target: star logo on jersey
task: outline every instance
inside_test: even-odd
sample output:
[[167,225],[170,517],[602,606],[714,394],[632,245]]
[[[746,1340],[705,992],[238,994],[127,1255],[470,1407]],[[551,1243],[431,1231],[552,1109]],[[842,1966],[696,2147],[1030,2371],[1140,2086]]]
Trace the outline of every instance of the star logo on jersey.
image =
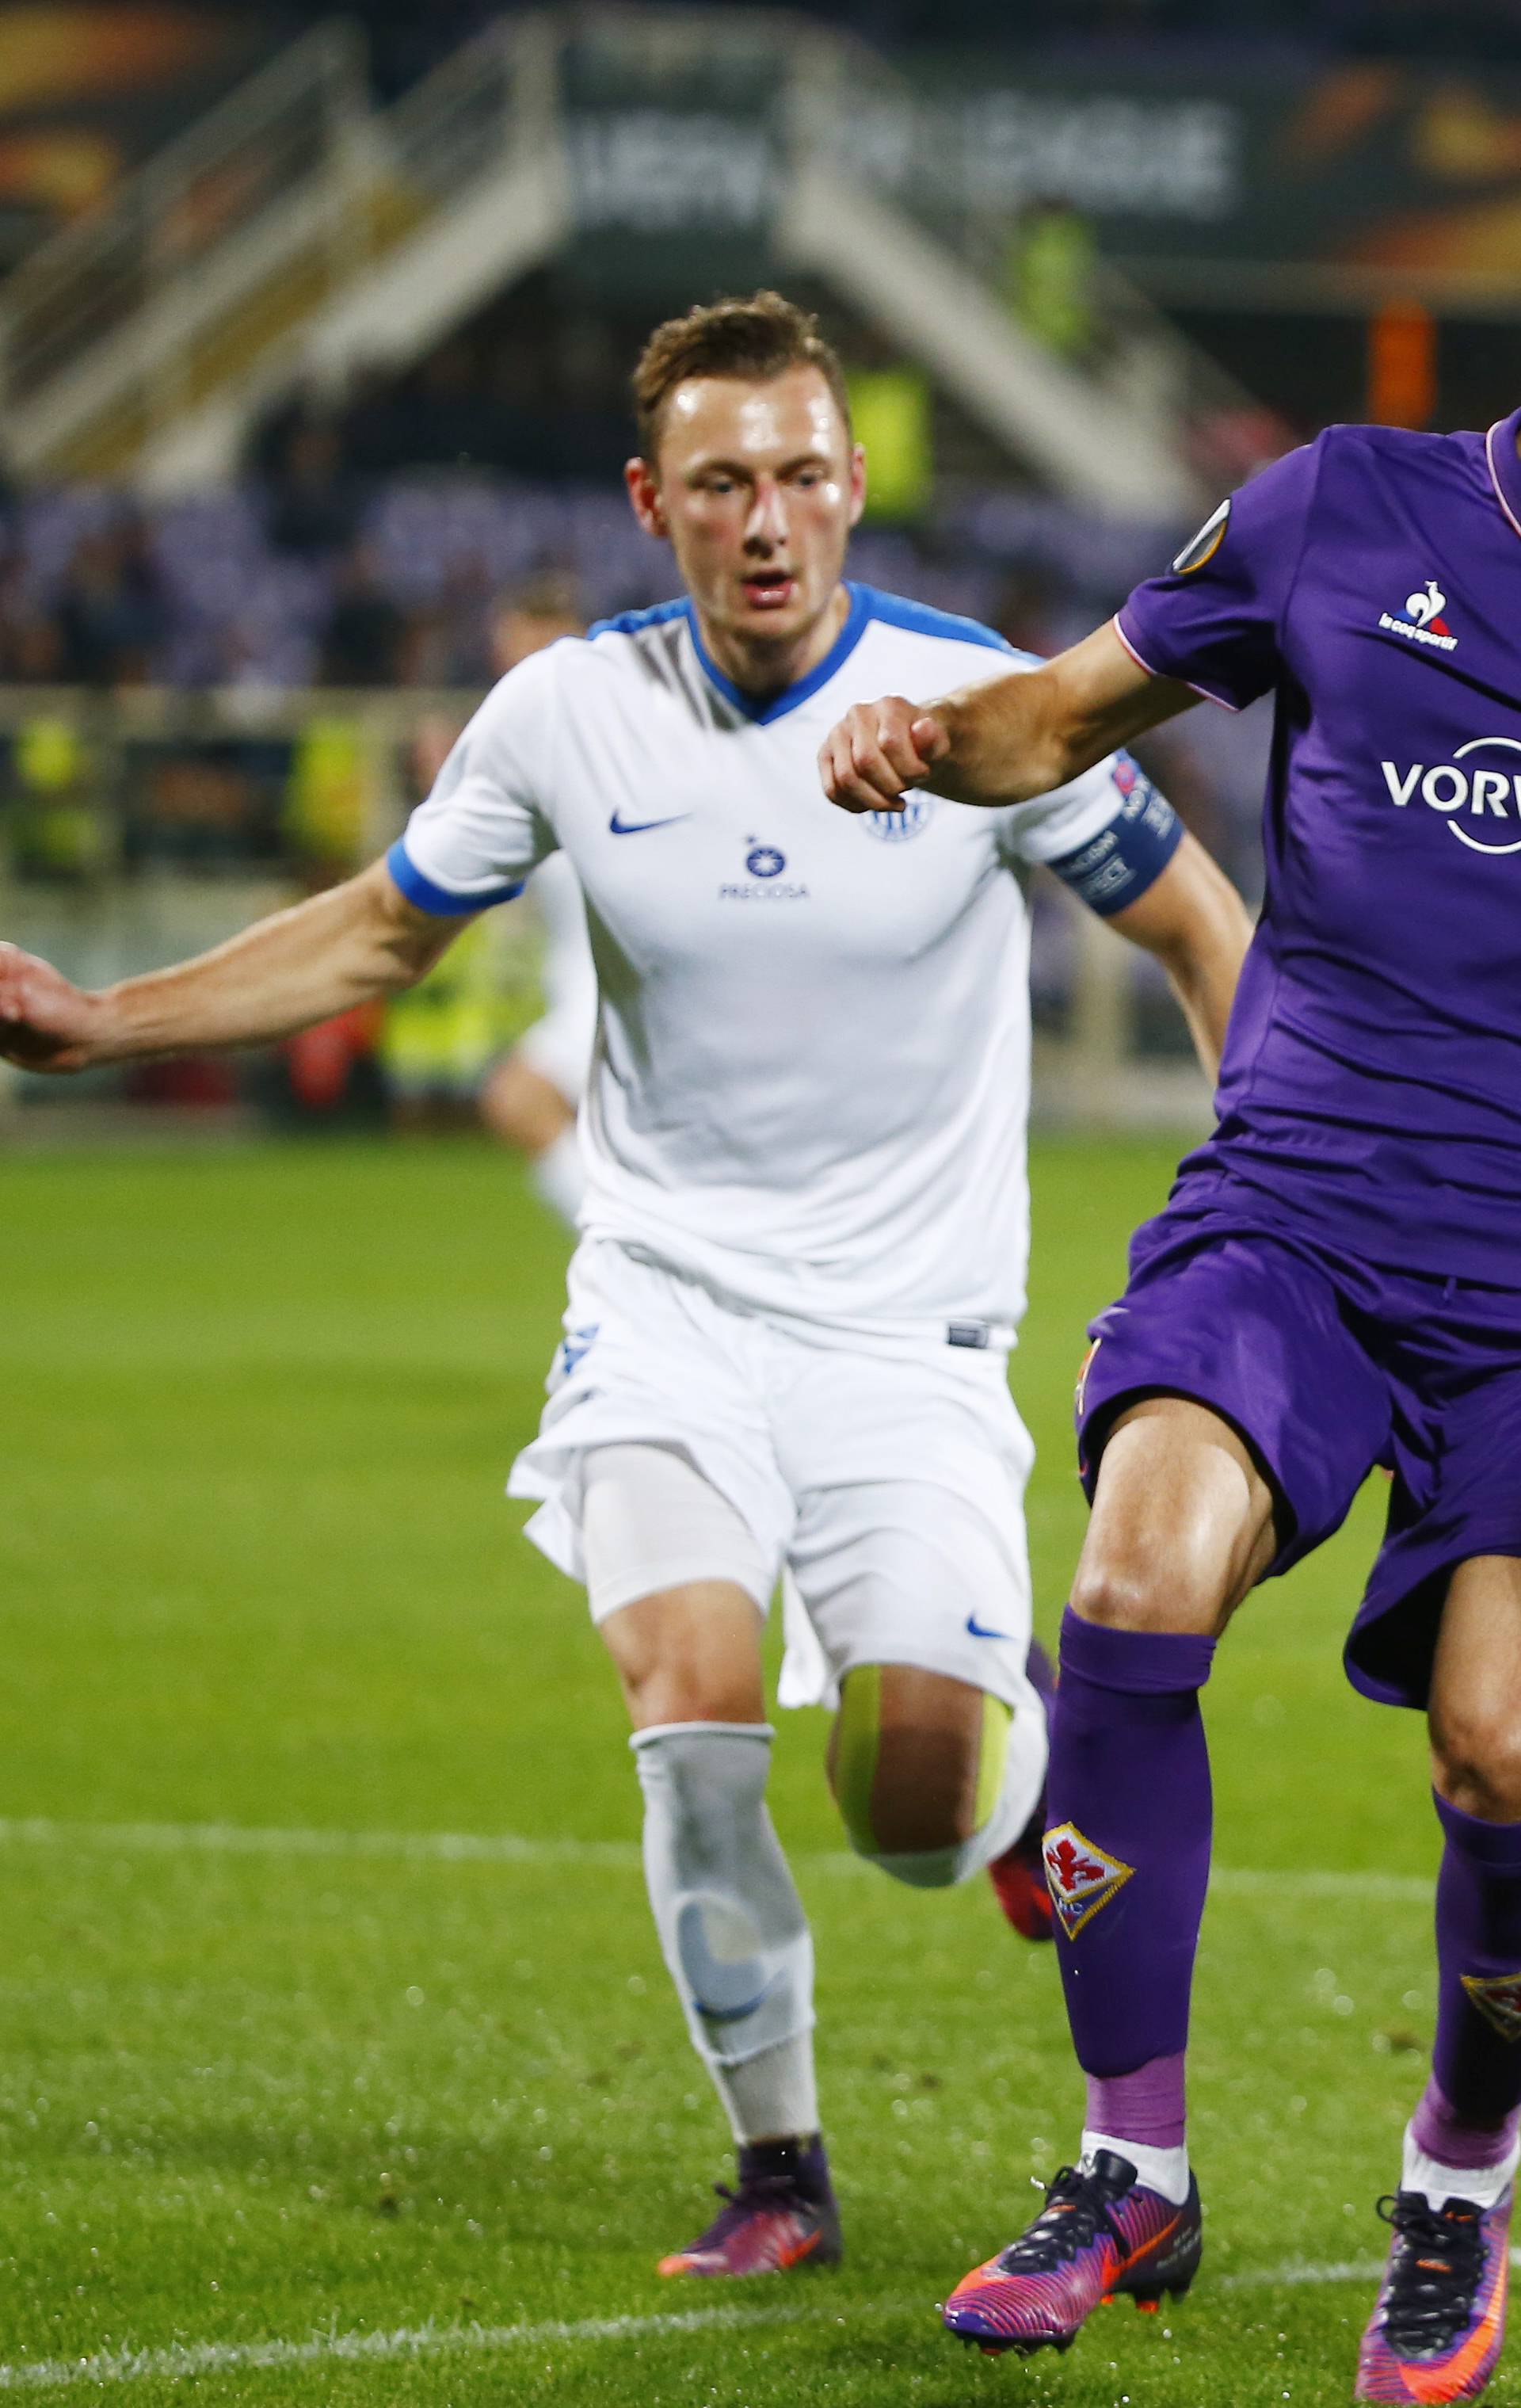
[[1136,1870],[1090,1842],[1072,1823],[1063,1823],[1045,1833],[1042,1853],[1046,1879],[1055,1914],[1069,1942],[1118,1893]]
[[1492,1977],[1462,1976],[1463,1986],[1472,2003],[1507,2042],[1514,2043],[1521,2040],[1521,1971],[1514,1973]]
[[1417,644],[1448,652],[1456,650],[1457,641],[1443,615],[1448,598],[1434,579],[1428,577],[1423,586],[1410,593],[1399,613],[1383,612],[1377,624],[1381,630],[1396,634]]
[[756,843],[747,854],[745,867],[753,878],[771,879],[780,875],[786,867],[786,856],[775,846]]
[[860,822],[868,835],[883,842],[896,844],[909,841],[922,834],[929,824],[934,813],[933,798],[912,793],[905,796],[902,808],[895,811],[882,810],[862,814]]

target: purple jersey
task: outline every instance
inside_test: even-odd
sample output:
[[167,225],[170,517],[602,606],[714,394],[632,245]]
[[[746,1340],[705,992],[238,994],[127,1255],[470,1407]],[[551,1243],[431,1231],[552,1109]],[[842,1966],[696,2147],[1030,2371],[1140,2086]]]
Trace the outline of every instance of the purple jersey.
[[1137,587],[1115,624],[1140,663],[1235,710],[1273,688],[1277,716],[1265,812],[1266,900],[1229,1025],[1213,1137],[1182,1165],[1176,1207],[1240,1207],[1401,1269],[1521,1289],[1521,471],[1519,410],[1482,437],[1339,426],[1259,475],[1217,512],[1168,574]]

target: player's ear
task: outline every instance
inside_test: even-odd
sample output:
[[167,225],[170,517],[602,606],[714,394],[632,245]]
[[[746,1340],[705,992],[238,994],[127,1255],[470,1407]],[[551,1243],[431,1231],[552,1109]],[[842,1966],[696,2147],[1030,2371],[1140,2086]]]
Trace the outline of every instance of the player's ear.
[[852,448],[850,469],[850,507],[849,524],[854,528],[860,521],[864,509],[867,490],[866,453],[861,443],[854,443]]
[[653,465],[639,456],[629,458],[624,466],[624,482],[637,521],[644,533],[664,540],[668,533],[658,482]]

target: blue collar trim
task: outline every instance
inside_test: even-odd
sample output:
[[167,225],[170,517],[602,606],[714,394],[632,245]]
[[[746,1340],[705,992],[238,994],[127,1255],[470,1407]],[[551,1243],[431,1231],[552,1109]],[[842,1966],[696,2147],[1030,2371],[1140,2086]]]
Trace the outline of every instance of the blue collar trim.
[[695,609],[689,600],[682,606],[690,626],[695,652],[706,677],[723,696],[754,724],[765,725],[791,712],[811,697],[832,679],[856,647],[872,614],[872,590],[851,580],[844,580],[851,603],[839,636],[823,660],[809,673],[767,701],[743,692],[716,666],[703,642]]

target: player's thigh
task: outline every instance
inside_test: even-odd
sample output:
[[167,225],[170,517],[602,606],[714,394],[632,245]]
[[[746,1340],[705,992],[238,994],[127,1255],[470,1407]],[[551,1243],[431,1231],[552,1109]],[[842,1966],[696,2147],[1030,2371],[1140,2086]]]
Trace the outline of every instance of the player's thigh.
[[1449,1802],[1483,1820],[1521,1822],[1521,1556],[1486,1555],[1463,1561],[1452,1571],[1436,1641],[1429,1712],[1435,1786]]
[[734,1580],[764,1608],[771,1595],[795,1512],[791,1494],[777,1466],[746,1320],[728,1312],[698,1284],[636,1258],[610,1240],[583,1241],[571,1261],[564,1340],[557,1351],[539,1431],[513,1466],[509,1493],[541,1500],[527,1534],[560,1569],[586,1584],[594,1620],[656,1591],[715,1579]]
[[837,1797],[854,1835],[869,1834],[875,1853],[943,1847],[967,1839],[989,1818],[1011,1764],[1025,1767],[1032,1808],[1044,1765],[1044,1716],[1026,1670],[1030,1637],[1030,1589],[1017,1498],[998,1522],[954,1490],[901,1478],[810,1492],[801,1499],[788,1571],[840,1698],[828,1759]]
[[1111,1627],[1141,1630],[1215,1633],[1279,1553],[1276,1495],[1240,1433],[1206,1406],[1167,1394],[1139,1399],[1117,1415],[1105,1442],[1088,1529],[1071,1587],[1070,1607],[1083,1619]]
[[1171,1226],[1166,1214],[1149,1227],[1126,1295],[1095,1322],[1077,1398],[1080,1469],[1095,1509],[1071,1600],[1083,1617],[1122,1628],[1215,1632],[1256,1580],[1286,1569],[1338,1528],[1370,1468],[1388,1447],[1391,1408],[1387,1380],[1349,1327],[1330,1269],[1260,1230]]
[[616,1609],[597,1626],[619,1677],[634,1729],[681,1723],[765,1723],[766,1706],[760,1640],[764,1618],[753,1597],[734,1582],[718,1579],[693,1582],[650,1594]]
[[761,1537],[734,1501],[681,1448],[654,1443],[616,1443],[588,1450],[581,1473],[581,1537],[590,1612],[612,1657],[636,1728],[678,1722],[749,1722],[766,1719],[760,1637],[776,1574],[776,1540]]

